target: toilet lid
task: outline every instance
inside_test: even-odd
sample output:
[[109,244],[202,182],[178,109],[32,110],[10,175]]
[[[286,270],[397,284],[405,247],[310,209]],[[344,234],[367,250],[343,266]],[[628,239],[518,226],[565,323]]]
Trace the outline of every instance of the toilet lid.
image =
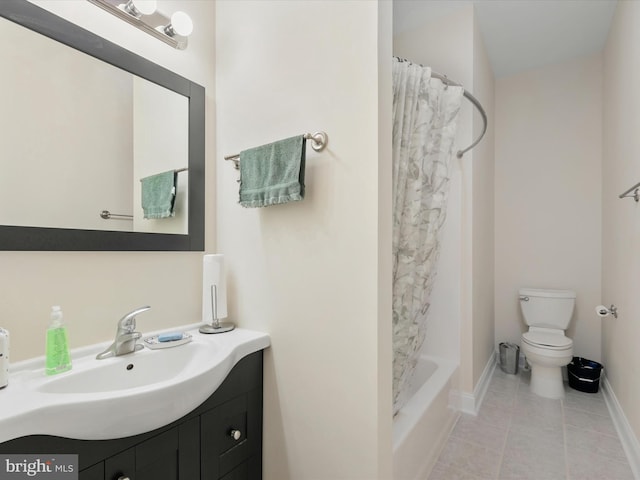
[[522,337],[524,341],[534,346],[542,346],[554,348],[566,348],[572,346],[572,340],[565,336],[557,333],[537,332],[528,331],[528,332],[523,333]]

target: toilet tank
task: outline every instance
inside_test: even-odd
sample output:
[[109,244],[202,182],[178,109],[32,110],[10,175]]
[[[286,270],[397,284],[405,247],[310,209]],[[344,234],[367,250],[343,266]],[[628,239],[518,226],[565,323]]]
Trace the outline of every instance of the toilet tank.
[[566,330],[570,322],[573,312],[576,296],[575,292],[568,290],[559,290],[543,289],[523,288],[519,290],[520,304],[525,321],[528,326],[534,326]]

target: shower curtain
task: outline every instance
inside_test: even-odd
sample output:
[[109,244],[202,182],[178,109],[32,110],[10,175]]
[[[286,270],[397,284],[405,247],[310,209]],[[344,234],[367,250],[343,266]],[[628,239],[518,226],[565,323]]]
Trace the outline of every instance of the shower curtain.
[[445,219],[449,179],[449,166],[463,92],[462,87],[446,86],[438,79],[432,78],[430,68],[393,58],[393,288],[393,402],[395,414],[407,400],[407,391],[426,332],[426,323],[439,253],[439,233]]

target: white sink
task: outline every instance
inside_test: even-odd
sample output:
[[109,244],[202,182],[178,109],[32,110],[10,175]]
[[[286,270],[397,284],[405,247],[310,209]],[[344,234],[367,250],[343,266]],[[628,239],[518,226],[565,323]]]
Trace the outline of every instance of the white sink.
[[[202,335],[194,328],[188,331],[194,337],[192,342],[172,348],[152,350],[146,348],[131,354],[99,360],[95,358],[110,342],[72,351],[73,367],[70,371],[53,376],[44,375],[44,359],[40,358],[14,364],[10,369],[9,385],[0,391],[0,442],[27,435],[42,434],[89,440],[120,438],[146,432],[175,421],[196,408],[216,390],[236,363],[245,356],[268,347],[270,342],[267,334],[241,329],[227,333],[214,335]],[[188,330],[184,327],[171,330]]]
[[102,360],[87,358],[81,359],[69,373],[50,377],[36,388],[39,392],[65,394],[72,393],[87,394],[92,393],[115,392],[121,390],[140,388],[147,388],[165,382],[176,382],[190,374],[189,370],[214,359],[212,348],[202,342],[192,342],[181,346],[160,350],[152,350],[146,349],[139,352],[119,357],[113,357]]

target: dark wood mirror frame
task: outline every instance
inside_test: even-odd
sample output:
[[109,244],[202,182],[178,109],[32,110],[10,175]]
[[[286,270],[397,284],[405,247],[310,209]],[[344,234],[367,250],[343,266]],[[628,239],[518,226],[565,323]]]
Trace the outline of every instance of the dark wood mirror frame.
[[[205,92],[204,88],[152,62],[71,23],[25,0],[1,0],[0,5],[0,16],[131,73],[187,97],[189,102],[189,123],[188,146],[189,151],[188,210],[188,235],[174,234],[146,233],[14,226],[0,225],[0,250],[31,251],[204,251],[205,171]],[[10,208],[5,205],[0,208]]]

